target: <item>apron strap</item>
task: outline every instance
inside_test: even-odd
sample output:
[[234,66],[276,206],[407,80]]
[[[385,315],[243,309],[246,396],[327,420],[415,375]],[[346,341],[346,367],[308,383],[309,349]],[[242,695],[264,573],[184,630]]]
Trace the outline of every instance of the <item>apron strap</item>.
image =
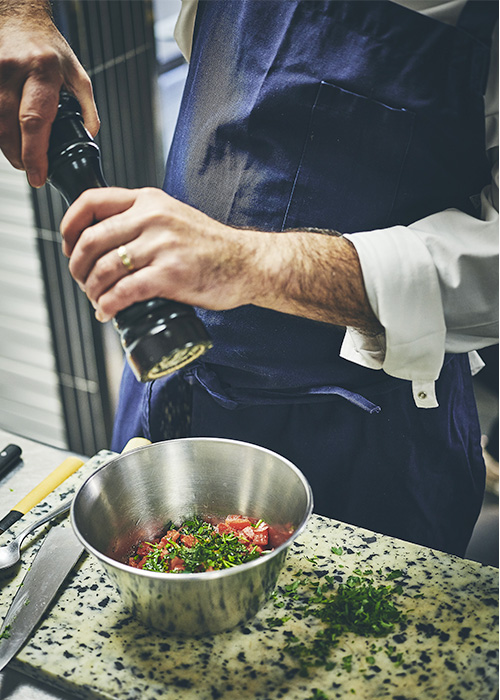
[[295,389],[287,391],[260,389],[256,390],[233,387],[225,388],[216,373],[201,363],[196,366],[192,366],[189,370],[184,370],[184,375],[187,381],[195,380],[224,408],[232,410],[251,406],[308,403],[314,403],[318,401],[330,400],[336,396],[344,399],[361,409],[371,414],[380,412],[381,408],[360,394],[337,386],[329,385]]

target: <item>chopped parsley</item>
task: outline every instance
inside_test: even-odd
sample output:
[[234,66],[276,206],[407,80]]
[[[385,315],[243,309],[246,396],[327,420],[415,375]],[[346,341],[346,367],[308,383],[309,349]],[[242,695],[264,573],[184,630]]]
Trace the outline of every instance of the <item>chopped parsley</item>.
[[[337,647],[342,636],[349,632],[366,637],[382,638],[395,631],[396,627],[406,624],[407,618],[396,605],[395,597],[402,592],[402,586],[398,583],[384,583],[376,585],[372,577],[373,572],[369,569],[363,570],[355,569],[344,583],[338,583],[333,576],[326,575],[320,584],[304,577],[298,578],[291,584],[284,586],[283,595],[294,601],[305,600],[299,607],[302,614],[317,618],[323,624],[310,641],[304,641],[288,633],[284,650],[298,662],[300,675],[308,676],[310,668],[322,666],[330,671],[336,665],[330,659],[332,650]],[[396,665],[402,664],[402,655],[395,653],[395,648],[388,646],[386,653]],[[344,671],[351,672],[353,663],[353,655],[346,655],[341,660],[341,666]],[[393,581],[404,574],[401,570],[393,570],[384,577],[386,581]],[[375,665],[374,655],[364,658],[369,665]],[[341,548],[332,548],[332,552],[336,554],[342,552]],[[375,653],[375,645],[371,646],[370,652]],[[273,619],[272,626],[277,626],[277,620]]]
[[313,695],[306,699],[307,700],[328,700],[328,696],[322,691],[316,688],[313,689]]

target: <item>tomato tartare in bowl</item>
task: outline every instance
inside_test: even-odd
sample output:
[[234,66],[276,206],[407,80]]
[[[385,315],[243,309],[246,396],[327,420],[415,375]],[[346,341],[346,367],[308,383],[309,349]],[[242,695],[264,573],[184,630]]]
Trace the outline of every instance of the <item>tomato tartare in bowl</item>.
[[71,510],[72,525],[77,536],[90,554],[96,557],[117,588],[125,606],[145,624],[176,635],[194,635],[215,633],[232,628],[255,615],[272,593],[291,544],[305,528],[313,507],[311,488],[304,476],[292,463],[274,452],[248,443],[218,438],[183,438],[152,444],[118,456],[92,474],[77,492]]

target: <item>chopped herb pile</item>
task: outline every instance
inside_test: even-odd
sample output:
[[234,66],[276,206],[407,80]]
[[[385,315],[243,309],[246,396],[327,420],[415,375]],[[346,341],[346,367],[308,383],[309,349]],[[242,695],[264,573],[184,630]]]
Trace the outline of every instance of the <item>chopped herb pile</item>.
[[[299,588],[306,586],[312,593],[308,595],[305,604],[299,608],[302,613],[319,619],[324,624],[309,643],[287,633],[285,651],[298,661],[300,675],[309,676],[309,668],[323,666],[329,671],[337,665],[331,660],[331,652],[339,643],[341,637],[348,632],[367,637],[384,637],[395,631],[396,626],[404,626],[407,618],[396,606],[395,597],[403,591],[400,584],[385,583],[375,586],[371,570],[356,569],[344,582],[339,584],[330,574],[323,577],[319,585],[307,579],[298,579],[293,583],[285,587],[284,594],[296,600],[305,598]],[[341,666],[346,671],[352,671],[352,655],[346,655],[341,660]],[[268,619],[269,624],[274,627],[285,623],[290,617]],[[386,580],[391,581],[403,575],[399,570],[386,575]],[[368,664],[375,664],[374,658],[370,656],[365,658]],[[333,553],[340,554],[341,550],[332,548]],[[276,602],[277,607],[283,607],[283,602]],[[402,658],[396,658],[394,663],[401,663]],[[373,644],[372,651],[376,651]]]
[[385,636],[394,630],[394,624],[401,622],[401,614],[391,600],[393,594],[401,592],[401,586],[384,585],[374,586],[373,580],[356,575],[349,576],[345,584],[340,584],[333,595],[318,599],[319,607],[314,610],[314,615],[328,624],[329,631],[338,636],[345,632],[353,632],[359,635],[380,637]]
[[268,526],[265,522],[236,515],[229,515],[224,521],[214,525],[198,517],[187,520],[177,529],[170,522],[165,535],[157,541],[139,543],[134,554],[128,561],[129,565],[151,571],[166,573],[185,572],[201,572],[225,569],[251,561],[261,556],[268,548]]

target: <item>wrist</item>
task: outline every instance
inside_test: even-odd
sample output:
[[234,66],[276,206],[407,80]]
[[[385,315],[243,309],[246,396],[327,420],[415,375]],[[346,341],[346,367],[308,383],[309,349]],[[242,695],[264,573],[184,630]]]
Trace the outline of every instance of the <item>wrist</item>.
[[33,36],[33,38],[42,34],[57,32],[53,20],[51,4],[47,2],[9,2],[9,0],[0,0],[0,35],[2,38],[2,44],[7,41],[7,45],[15,45],[26,40],[27,36]]
[[38,18],[53,20],[51,3],[47,0],[17,0],[14,2],[11,0],[0,0],[0,16],[3,18],[10,17],[15,18],[17,17],[24,20]]

